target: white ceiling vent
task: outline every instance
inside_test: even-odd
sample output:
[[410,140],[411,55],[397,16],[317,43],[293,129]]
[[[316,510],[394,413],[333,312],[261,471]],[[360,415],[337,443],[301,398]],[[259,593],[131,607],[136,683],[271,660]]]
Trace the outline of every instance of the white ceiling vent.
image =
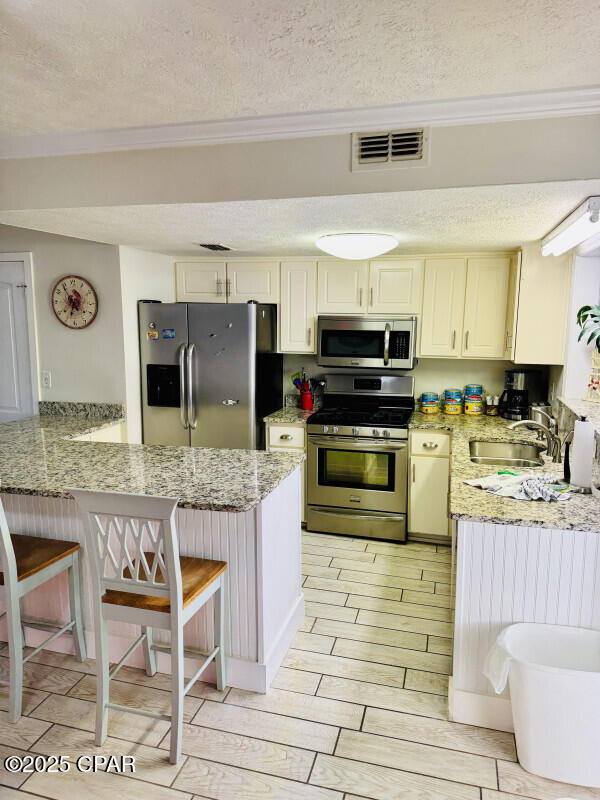
[[390,169],[427,165],[429,157],[428,137],[428,130],[424,128],[365,133],[358,133],[352,134],[352,171]]

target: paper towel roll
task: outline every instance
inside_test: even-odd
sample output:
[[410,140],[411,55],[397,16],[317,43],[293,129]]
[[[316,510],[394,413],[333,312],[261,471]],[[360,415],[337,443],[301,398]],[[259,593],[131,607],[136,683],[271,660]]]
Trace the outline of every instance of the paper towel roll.
[[571,463],[571,483],[588,489],[591,485],[592,473],[592,466],[595,453],[595,432],[594,425],[583,416],[581,420],[575,421]]

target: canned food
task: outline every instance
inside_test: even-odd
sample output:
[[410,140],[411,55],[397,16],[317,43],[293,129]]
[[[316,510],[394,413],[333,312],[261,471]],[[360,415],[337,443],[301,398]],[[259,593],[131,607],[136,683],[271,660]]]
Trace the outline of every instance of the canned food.
[[444,393],[444,397],[446,401],[453,401],[462,402],[462,390],[453,388],[451,389],[446,389]]
[[439,410],[438,404],[422,404],[421,409],[422,413],[427,414],[437,414]]
[[446,402],[444,408],[444,413],[449,414],[462,414],[462,405],[459,401],[458,403]]
[[481,415],[483,412],[483,405],[482,401],[480,397],[471,396],[466,398],[465,399],[465,414],[476,415]]
[[437,403],[439,400],[439,394],[434,392],[423,392],[421,397],[422,403],[429,403],[433,402]]
[[480,398],[483,396],[483,386],[480,384],[467,384],[465,387],[465,397],[470,396],[476,396]]

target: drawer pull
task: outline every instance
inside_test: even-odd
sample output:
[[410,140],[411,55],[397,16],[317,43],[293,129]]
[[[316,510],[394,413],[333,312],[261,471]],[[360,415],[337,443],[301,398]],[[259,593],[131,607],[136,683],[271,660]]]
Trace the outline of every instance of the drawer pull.
[[280,440],[290,440],[294,437],[290,434],[281,434],[280,436]]
[[435,449],[438,447],[438,443],[431,441],[427,442],[423,442],[423,448],[428,449]]

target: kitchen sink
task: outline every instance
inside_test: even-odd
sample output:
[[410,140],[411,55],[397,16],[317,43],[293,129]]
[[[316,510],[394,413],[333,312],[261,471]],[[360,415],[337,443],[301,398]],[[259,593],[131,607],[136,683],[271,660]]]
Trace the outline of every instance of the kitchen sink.
[[546,448],[543,443],[501,442],[496,442],[475,440],[470,442],[469,447],[471,461],[475,463],[495,465],[509,467],[534,467],[543,466],[543,461],[539,453]]

